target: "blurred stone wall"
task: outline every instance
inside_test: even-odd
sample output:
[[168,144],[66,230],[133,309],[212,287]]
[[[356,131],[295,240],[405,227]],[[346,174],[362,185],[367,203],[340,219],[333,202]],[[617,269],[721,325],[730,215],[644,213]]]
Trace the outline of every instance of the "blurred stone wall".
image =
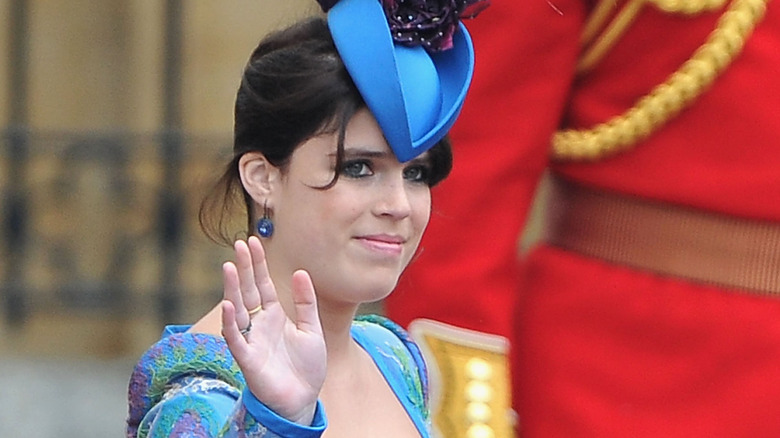
[[[29,124],[35,130],[86,130],[127,129],[137,132],[149,132],[160,128],[163,89],[162,82],[164,56],[164,1],[144,0],[26,0],[29,19]],[[229,133],[232,126],[232,101],[244,63],[257,42],[266,32],[318,11],[313,0],[181,0],[183,23],[183,69],[182,73],[184,124],[187,132],[196,135]],[[6,56],[0,62],[0,101],[7,102],[7,84],[10,67]],[[0,20],[7,23],[14,0],[0,0]],[[8,53],[9,35],[0,30],[0,42],[4,51]],[[8,120],[8,105],[0,105],[0,123]]]
[[[11,247],[7,233],[0,235],[0,293],[14,284],[22,284],[25,311],[20,323],[10,322],[15,316],[0,312],[0,357],[133,357],[156,339],[162,326],[158,310],[161,263],[159,205],[160,195],[169,184],[161,141],[165,112],[165,1],[141,0],[0,0],[0,66],[0,203],[6,208],[7,189],[13,186],[22,191],[26,207],[24,247]],[[203,238],[197,227],[196,211],[199,198],[230,150],[233,100],[243,67],[256,42],[268,31],[319,11],[314,0],[181,0],[180,97],[179,101],[183,157],[176,170],[183,197],[182,242],[176,282],[181,291],[177,322],[191,322],[219,300],[221,262],[229,253]],[[22,5],[27,11],[25,92],[13,89],[12,73],[19,70],[11,58],[13,13]],[[11,158],[11,123],[20,119],[12,110],[13,96],[24,97],[25,160],[22,170]],[[8,268],[11,260],[19,268],[12,277]]]

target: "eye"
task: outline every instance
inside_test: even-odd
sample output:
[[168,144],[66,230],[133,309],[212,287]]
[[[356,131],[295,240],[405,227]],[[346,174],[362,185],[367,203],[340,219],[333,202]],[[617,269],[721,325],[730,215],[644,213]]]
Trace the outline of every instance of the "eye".
[[424,165],[412,165],[404,168],[403,174],[405,179],[414,182],[429,183],[430,174],[430,170],[428,166]]
[[373,173],[371,166],[369,161],[363,160],[354,160],[343,163],[341,170],[341,174],[351,178],[358,178],[372,175]]

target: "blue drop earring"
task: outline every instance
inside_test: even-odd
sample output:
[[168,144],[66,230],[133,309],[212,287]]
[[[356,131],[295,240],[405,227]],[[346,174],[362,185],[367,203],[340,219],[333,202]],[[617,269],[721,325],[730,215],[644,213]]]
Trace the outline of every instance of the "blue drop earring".
[[260,237],[267,238],[271,237],[274,231],[274,227],[272,222],[269,217],[267,205],[267,201],[265,201],[263,208],[263,216],[257,223],[257,231]]

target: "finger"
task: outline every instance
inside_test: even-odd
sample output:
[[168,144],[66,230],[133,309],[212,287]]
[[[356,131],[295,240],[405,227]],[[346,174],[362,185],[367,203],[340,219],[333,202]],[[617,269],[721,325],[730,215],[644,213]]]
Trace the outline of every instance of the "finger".
[[296,324],[299,330],[308,332],[322,334],[322,329],[318,312],[316,297],[313,284],[309,275],[305,270],[299,270],[293,273],[292,284],[292,295],[295,306],[296,318]]
[[[240,288],[240,282],[236,265],[232,262],[227,262],[223,264],[223,296],[225,300],[231,303],[233,310],[233,318],[240,327],[247,327],[250,319],[244,305],[242,295]],[[235,310],[240,308],[240,312]]]
[[242,299],[242,307],[235,307],[240,321],[245,317],[248,324],[250,317],[248,313],[248,309],[253,309],[261,303],[259,293],[255,284],[254,271],[251,254],[247,242],[241,240],[237,240],[234,245],[237,272],[238,272],[239,287]]
[[222,325],[223,323],[222,333],[234,357],[240,362],[248,355],[247,341],[240,331],[239,325],[236,319],[236,310],[233,303],[228,300],[223,300],[221,304],[222,314]]
[[[278,301],[278,297],[269,273],[265,256],[265,252],[260,239],[255,236],[250,236],[247,242],[252,259],[255,285],[259,294],[257,305],[261,304],[266,307]],[[254,309],[255,308],[247,304],[247,309]]]

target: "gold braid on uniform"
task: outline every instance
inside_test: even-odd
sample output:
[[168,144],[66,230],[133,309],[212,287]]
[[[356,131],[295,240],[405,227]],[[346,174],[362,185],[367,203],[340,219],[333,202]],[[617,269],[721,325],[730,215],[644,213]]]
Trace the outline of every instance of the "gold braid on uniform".
[[[768,0],[735,0],[719,20],[716,28],[705,43],[675,72],[663,83],[657,86],[626,112],[592,128],[579,130],[570,129],[556,132],[552,139],[552,158],[558,160],[596,160],[629,149],[654,132],[696,99],[734,59],[741,51],[747,38],[759,21],[763,18]],[[696,8],[681,6],[686,3],[698,5],[698,12],[716,4],[719,0],[702,0],[698,2],[687,2],[679,0],[645,0],[665,10],[690,13]]]
[[645,0],[651,3],[659,9],[667,12],[691,15],[700,13],[706,11],[716,10],[724,5],[727,0]]

